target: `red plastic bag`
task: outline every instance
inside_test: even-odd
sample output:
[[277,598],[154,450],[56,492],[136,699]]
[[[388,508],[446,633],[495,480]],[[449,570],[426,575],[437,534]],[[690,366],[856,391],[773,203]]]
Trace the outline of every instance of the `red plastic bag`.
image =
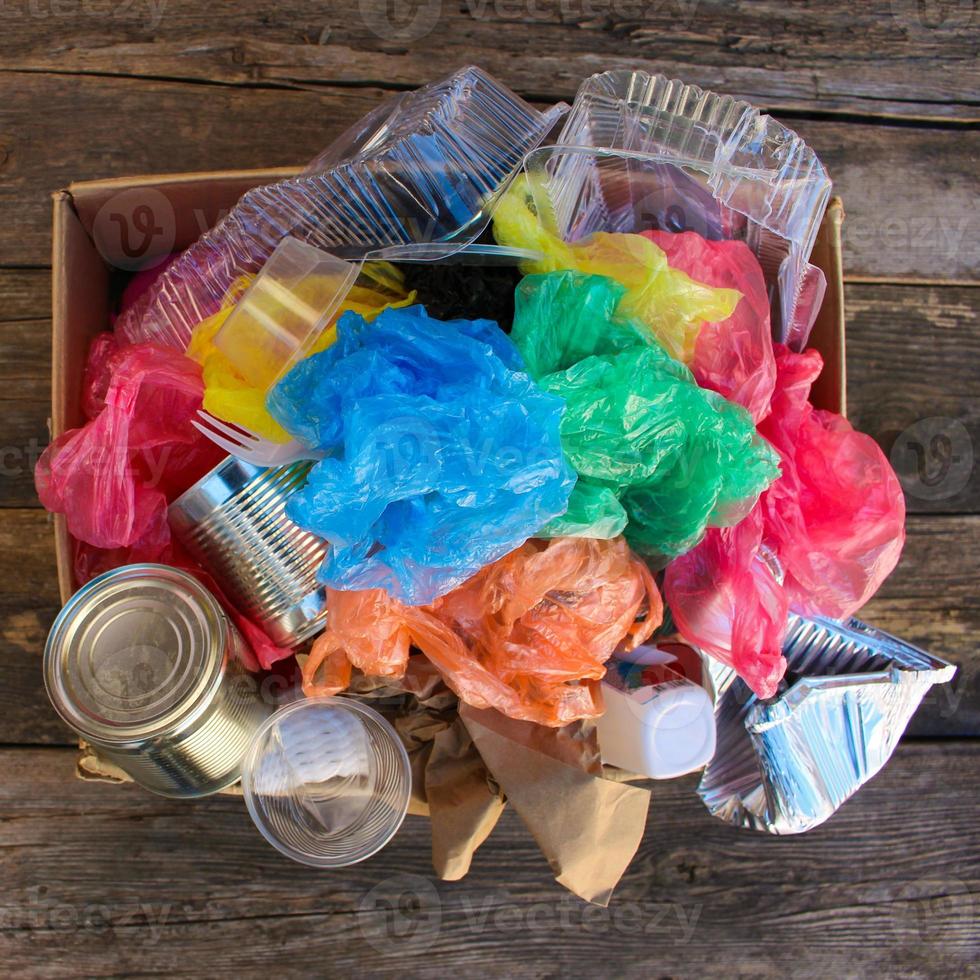
[[677,629],[684,639],[733,668],[755,692],[764,698],[774,694],[787,666],[781,652],[789,604],[789,594],[778,582],[764,558],[761,546],[764,518],[761,506],[757,504],[750,514],[734,528],[709,529],[699,546],[667,565],[664,584],[665,597]]
[[734,668],[760,697],[772,696],[786,667],[781,652],[787,610],[842,619],[853,615],[875,592],[897,563],[904,543],[904,500],[898,479],[880,448],[869,436],[855,431],[840,415],[814,409],[807,398],[823,363],[816,350],[798,354],[776,345],[777,381],[770,412],[758,429],[780,452],[782,473],[743,522],[731,529],[710,530],[700,545],[668,566],[664,583],[666,599],[682,637]]
[[698,335],[690,367],[699,385],[714,391],[747,409],[757,423],[768,412],[776,377],[770,321],[770,304],[762,270],[756,257],[744,242],[729,240],[711,241],[694,232],[675,233],[653,230],[642,233],[664,251],[669,265],[684,272],[693,280],[717,288],[736,289],[743,295],[731,316],[719,322],[704,324]]
[[44,450],[35,471],[35,484],[42,503],[48,510],[65,514],[69,532],[80,541],[108,551],[138,545],[141,552],[162,553],[169,539],[166,512],[167,502],[205,474],[225,455],[190,424],[202,402],[203,386],[199,365],[177,352],[147,344],[120,347],[111,335],[103,335],[93,343],[86,371],[83,404],[89,419],[82,427],[64,433]]
[[783,457],[783,475],[762,498],[766,519],[766,542],[775,552],[785,572],[785,583],[793,611],[839,619],[850,617],[869,600],[897,564],[905,541],[905,505],[901,485],[885,455],[869,435],[856,431],[840,414],[814,409],[808,400],[810,389],[822,367],[822,360],[815,350],[796,355],[780,344],[777,348],[778,382],[769,416],[759,425],[759,432],[773,444]]
[[304,669],[304,689],[308,695],[335,693],[349,685],[352,665],[370,675],[397,678],[404,674],[412,644],[422,650],[462,701],[479,708],[492,707],[509,716],[555,727],[602,713],[599,685],[608,658],[621,642],[630,648],[646,640],[662,621],[662,603],[649,569],[631,553],[623,539],[558,538],[548,542],[530,540],[428,607],[407,607],[380,590],[357,592],[328,591],[329,627],[316,641]]

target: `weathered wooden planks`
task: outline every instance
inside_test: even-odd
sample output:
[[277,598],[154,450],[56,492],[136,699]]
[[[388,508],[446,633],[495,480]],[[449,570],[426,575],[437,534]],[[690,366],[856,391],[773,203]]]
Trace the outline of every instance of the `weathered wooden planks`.
[[[334,136],[376,104],[384,93],[377,87],[318,86],[307,90],[250,89],[237,86],[191,84],[153,79],[92,76],[65,77],[54,73],[0,71],[0,265],[40,265],[48,262],[50,213],[47,194],[76,180],[150,173],[297,165],[315,156]],[[980,153],[980,132],[789,117],[825,161],[849,210],[845,230],[845,267],[851,276],[921,280],[978,280],[977,158]],[[115,118],[126,120],[121,126],[106,122]]]
[[978,68],[974,10],[969,2],[924,6],[905,0],[884,0],[855,6],[841,2],[780,4],[694,0],[648,3],[637,0],[427,0],[421,3],[341,0],[317,8],[291,0],[269,7],[254,1],[204,8],[184,0],[140,0],[117,7],[39,1],[6,4],[0,63],[8,69],[55,73],[168,78],[233,85],[294,87],[339,84],[414,87],[474,60],[517,89],[546,98],[570,98],[582,77],[605,68],[638,67],[741,95],[761,105],[796,110],[964,121],[977,118]]
[[166,801],[138,790],[76,782],[70,749],[0,750],[0,811],[0,868],[5,886],[0,912],[0,951],[8,974],[53,977],[100,974],[239,975],[271,970],[288,975],[443,976],[447,970],[469,969],[488,976],[829,976],[967,976],[976,957],[978,864],[974,830],[980,766],[972,743],[933,742],[901,745],[890,765],[824,826],[797,838],[771,838],[734,830],[709,816],[696,797],[692,778],[656,785],[647,834],[608,911],[586,906],[560,889],[519,820],[507,812],[461,883],[431,880],[428,825],[412,817],[385,852],[353,868],[326,873],[293,865],[269,848],[250,824],[242,800]]

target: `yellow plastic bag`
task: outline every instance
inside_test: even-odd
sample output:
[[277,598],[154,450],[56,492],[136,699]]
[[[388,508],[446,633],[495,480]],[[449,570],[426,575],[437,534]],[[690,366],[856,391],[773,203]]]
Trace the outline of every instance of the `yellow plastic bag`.
[[619,314],[641,321],[671,357],[687,363],[692,359],[697,335],[704,323],[724,320],[732,314],[741,297],[737,290],[710,287],[693,280],[684,273],[669,266],[664,251],[648,238],[638,234],[598,233],[582,243],[568,244],[545,228],[536,212],[527,177],[517,179],[498,203],[494,213],[494,236],[500,244],[540,251],[546,258],[522,263],[521,268],[525,274],[573,270],[610,277],[625,286],[627,291],[619,305]]

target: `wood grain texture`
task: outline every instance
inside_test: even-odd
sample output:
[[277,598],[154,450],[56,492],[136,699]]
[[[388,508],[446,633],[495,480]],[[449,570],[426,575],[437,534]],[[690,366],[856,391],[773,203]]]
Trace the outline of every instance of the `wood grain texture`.
[[971,3],[923,5],[907,0],[877,0],[868,4],[686,0],[650,3],[639,0],[338,0],[316,7],[290,0],[270,6],[253,1],[204,7],[186,0],[140,1],[116,7],[8,0],[0,56],[8,70],[166,78],[240,86],[305,87],[334,84],[415,87],[474,60],[513,87],[545,99],[570,99],[583,76],[609,68],[641,68],[740,95],[758,104],[784,110],[968,121],[979,117],[976,14]]
[[[952,684],[933,689],[915,717],[910,732],[923,735],[980,736],[980,656],[975,639],[980,633],[980,607],[975,586],[980,577],[980,516],[913,516],[908,519],[908,541],[900,565],[860,615],[863,619],[959,665],[959,672]],[[70,744],[73,739],[53,714],[43,690],[39,658],[47,632],[60,605],[54,571],[53,539],[49,519],[42,510],[0,509],[0,579],[6,583],[0,594],[0,744]]]
[[870,433],[889,455],[902,480],[909,511],[919,513],[980,513],[980,361],[979,289],[966,287],[937,288],[853,283],[845,288],[848,415],[855,428]]
[[[150,173],[298,165],[314,156],[335,136],[377,103],[384,93],[378,88],[319,86],[309,91],[192,84],[152,79],[8,72],[0,74],[0,265],[39,265],[48,263],[50,211],[49,193],[77,180]],[[893,127],[825,119],[789,120],[824,159],[849,212],[844,231],[844,265],[851,276],[945,281],[978,280],[980,214],[976,208],[980,131],[955,131],[914,126]],[[125,119],[125,125],[106,125],[106,119]]]
[[0,750],[1,869],[5,886],[0,906],[0,950],[7,974],[52,977],[87,975],[253,975],[270,970],[286,975],[444,976],[450,969],[505,977],[592,976],[857,976],[920,977],[969,975],[977,950],[980,862],[974,843],[976,794],[980,788],[980,758],[970,743],[903,744],[885,770],[824,826],[798,838],[770,838],[735,830],[710,817],[695,796],[693,777],[656,785],[646,837],[607,911],[585,905],[552,882],[547,866],[518,819],[508,811],[460,883],[437,882],[430,875],[428,825],[411,817],[387,850],[357,866],[327,873],[296,866],[269,849],[251,825],[241,800],[167,801],[130,788],[74,781],[70,750]]

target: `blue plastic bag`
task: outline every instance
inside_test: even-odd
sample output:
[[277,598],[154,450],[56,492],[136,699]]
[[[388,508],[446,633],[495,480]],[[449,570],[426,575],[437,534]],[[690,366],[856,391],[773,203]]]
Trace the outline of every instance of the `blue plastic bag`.
[[539,388],[524,371],[521,354],[492,320],[438,322],[422,306],[387,310],[369,324],[352,312],[340,319],[336,344],[299,364],[270,392],[269,411],[296,438],[327,455],[312,470],[307,485],[290,497],[288,517],[333,545],[320,573],[320,580],[334,589],[382,588],[410,605],[427,604],[457,586],[482,567],[514,549],[565,510],[575,477],[562,455],[559,432],[563,401]]

